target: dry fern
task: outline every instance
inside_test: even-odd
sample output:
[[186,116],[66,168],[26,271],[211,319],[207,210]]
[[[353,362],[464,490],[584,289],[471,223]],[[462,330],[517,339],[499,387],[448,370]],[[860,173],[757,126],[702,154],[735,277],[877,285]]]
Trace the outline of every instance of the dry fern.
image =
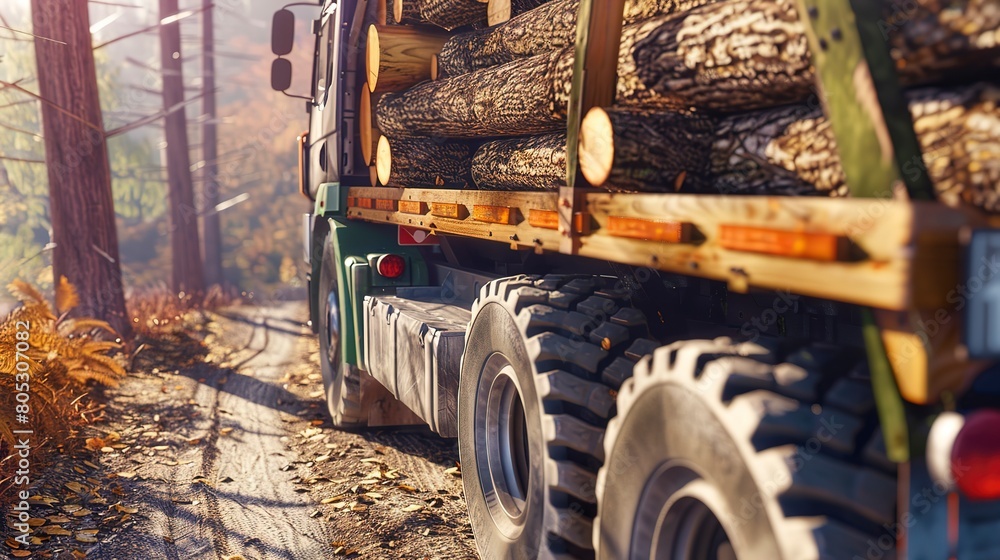
[[[118,337],[108,323],[94,318],[66,318],[66,314],[80,303],[75,287],[62,277],[55,293],[56,308],[60,315],[58,319],[49,303],[36,288],[18,279],[8,286],[9,292],[23,304],[9,313],[0,323],[0,434],[0,463],[5,463],[14,440],[13,427],[15,423],[16,367],[18,362],[27,362],[30,376],[31,414],[32,427],[41,438],[62,439],[74,423],[74,402],[86,392],[85,383],[90,382],[115,386],[126,373],[121,364],[107,353],[121,348],[119,342],[94,339],[91,335],[96,332]],[[18,340],[18,333],[28,332],[28,340]]]

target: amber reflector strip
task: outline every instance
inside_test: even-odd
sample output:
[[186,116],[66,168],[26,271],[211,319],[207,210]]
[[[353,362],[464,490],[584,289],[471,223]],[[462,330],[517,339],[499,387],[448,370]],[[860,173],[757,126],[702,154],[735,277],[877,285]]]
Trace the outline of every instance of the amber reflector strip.
[[370,198],[357,198],[357,206],[361,208],[370,209],[374,208],[374,199]]
[[483,222],[508,225],[511,223],[511,210],[509,207],[473,205],[472,216],[475,220]]
[[402,213],[422,215],[427,213],[427,208],[425,203],[417,201],[406,201],[400,200],[398,203],[398,210]]
[[613,236],[654,241],[677,243],[685,242],[689,240],[690,225],[678,222],[668,222],[633,218],[610,216],[607,223],[607,233]]
[[459,204],[447,203],[431,203],[430,206],[432,215],[440,217],[459,219],[462,219],[461,212],[461,207]]
[[545,229],[557,230],[559,221],[558,212],[554,211],[531,209],[528,213],[528,221],[530,226]]
[[375,199],[375,207],[377,210],[390,211],[396,211],[396,200],[386,199]]
[[347,203],[348,207],[353,207],[357,205],[357,198],[352,196],[348,196],[347,199]]
[[739,226],[722,225],[719,231],[719,244],[726,249],[824,261],[835,261],[841,259],[846,245],[846,238],[826,233],[814,233]]

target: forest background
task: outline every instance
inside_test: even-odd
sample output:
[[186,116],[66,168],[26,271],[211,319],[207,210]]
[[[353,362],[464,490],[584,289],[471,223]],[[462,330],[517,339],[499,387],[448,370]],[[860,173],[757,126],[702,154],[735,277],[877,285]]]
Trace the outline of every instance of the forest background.
[[[269,0],[219,0],[214,3],[216,71],[219,137],[218,158],[224,274],[227,285],[247,293],[270,293],[284,286],[301,287],[305,278],[298,232],[301,217],[311,206],[296,192],[295,138],[308,126],[303,101],[270,91],[270,17],[284,2]],[[166,288],[170,274],[170,231],[162,118],[136,128],[130,126],[162,110],[157,0],[90,1],[90,17],[105,130],[127,129],[108,140],[123,281],[127,291]],[[13,87],[0,88],[0,287],[19,277],[50,293],[53,286],[51,262],[49,195],[39,101]],[[200,0],[181,0],[181,30],[189,145],[199,215],[214,210],[204,207],[198,194],[205,183],[201,146],[202,100]],[[37,93],[34,39],[24,34],[0,28],[0,79]],[[294,92],[309,92],[311,38],[305,30],[312,13],[301,7],[296,48],[291,56],[295,70]],[[31,32],[29,0],[7,0],[0,7],[0,26]],[[0,314],[16,303],[4,293],[0,295]]]

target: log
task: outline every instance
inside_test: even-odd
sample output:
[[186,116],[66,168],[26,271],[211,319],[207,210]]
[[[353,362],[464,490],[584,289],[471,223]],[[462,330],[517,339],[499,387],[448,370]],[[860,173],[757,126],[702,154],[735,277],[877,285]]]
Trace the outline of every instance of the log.
[[[579,9],[579,0],[550,0],[527,12],[519,14],[499,26],[490,21],[491,28],[458,34],[451,38],[442,49],[440,67],[442,76],[453,76],[575,45],[577,16]],[[671,14],[691,9],[712,0],[633,0],[626,3],[624,22],[628,23],[658,15]]]
[[572,72],[572,57],[557,52],[525,59],[468,74],[422,84],[404,92],[385,95],[379,103],[376,112],[378,127],[383,133],[395,137],[419,135],[465,138],[488,136],[522,136],[564,131]]
[[[811,96],[815,80],[808,43],[793,2],[789,0],[729,0],[702,6],[683,13],[659,17],[624,27],[620,56],[617,104],[636,106],[656,106],[683,110],[692,107],[721,111],[749,110],[802,101]],[[920,25],[900,25],[894,53],[904,85],[927,84],[939,79],[947,70],[954,73],[982,67],[995,68],[1000,58],[994,30],[971,22],[976,17],[995,22],[1000,16],[983,5],[985,0],[962,2],[962,9],[941,10],[941,0],[914,0],[917,5],[911,15]],[[960,26],[951,19],[967,23]]]
[[995,0],[964,0],[960,2],[950,2],[943,0],[887,0],[885,10],[885,15],[878,25],[890,44],[903,79],[910,83],[926,83],[965,78],[979,79],[985,71],[994,71],[1000,63],[1000,36],[996,33],[1000,25],[1000,4]]
[[557,133],[546,135],[495,141],[483,144],[472,159],[471,168],[472,177],[477,188],[484,190],[512,190],[553,191],[565,185],[567,165],[566,133]]
[[398,187],[419,187],[468,188],[472,185],[470,170],[474,147],[468,143],[443,141],[429,138],[390,139],[384,136],[379,141],[376,162],[378,179],[383,185]]
[[429,79],[431,75],[431,58],[441,49],[448,36],[408,26],[389,26],[371,25],[368,30],[366,61],[368,84],[371,92],[399,91]]
[[375,23],[379,25],[386,25],[388,22],[388,9],[387,0],[374,0],[376,5],[375,12]]
[[545,4],[548,0],[488,0],[488,14],[487,18],[489,27],[501,24],[508,21],[513,17],[523,14]]
[[[819,108],[797,105],[726,118],[721,121],[712,150],[713,193],[847,196],[848,192],[831,127]],[[927,170],[941,202],[954,206],[964,203],[992,212],[1000,212],[1000,90],[992,84],[978,84],[951,91],[935,88],[923,88],[909,92],[908,97],[915,130],[923,153],[922,162],[907,162],[901,171],[906,175]]]
[[377,165],[370,165],[370,184],[373,188],[379,186],[379,182],[377,169]]
[[363,159],[366,165],[371,165],[374,159],[374,157],[381,134],[376,125],[373,111],[372,110],[373,106],[377,106],[377,100],[381,95],[372,93],[366,82],[359,95],[358,124]]
[[620,52],[617,104],[633,106],[652,106],[680,110],[692,107],[724,111],[754,109],[805,100],[812,92],[814,77],[806,38],[793,3],[788,0],[729,0],[721,3],[709,4],[678,15],[663,16],[625,27]]
[[554,0],[528,13],[520,15],[500,26],[458,34],[447,41],[439,54],[439,75],[445,77],[458,75],[571,46],[575,43],[577,14],[579,9],[579,0]]
[[588,113],[581,126],[579,150],[580,170],[591,185],[618,191],[671,190],[675,192],[704,189],[707,184],[711,149],[714,138],[714,122],[705,116],[658,112],[641,109],[609,109],[595,108]]
[[486,23],[487,19],[487,5],[475,0],[418,0],[422,19],[434,25],[450,31],[463,26]]
[[393,16],[393,20],[396,24],[405,25],[414,25],[428,23],[421,17],[419,0],[393,0],[393,7],[392,12]]

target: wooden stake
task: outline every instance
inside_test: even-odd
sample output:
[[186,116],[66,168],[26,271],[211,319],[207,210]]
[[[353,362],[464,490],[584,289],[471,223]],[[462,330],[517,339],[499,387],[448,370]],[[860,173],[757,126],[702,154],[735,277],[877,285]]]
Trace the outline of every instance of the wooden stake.
[[431,58],[439,51],[446,40],[447,36],[408,26],[385,26],[373,25],[369,27],[366,56],[367,77],[370,92],[384,92],[404,90],[431,78]]

